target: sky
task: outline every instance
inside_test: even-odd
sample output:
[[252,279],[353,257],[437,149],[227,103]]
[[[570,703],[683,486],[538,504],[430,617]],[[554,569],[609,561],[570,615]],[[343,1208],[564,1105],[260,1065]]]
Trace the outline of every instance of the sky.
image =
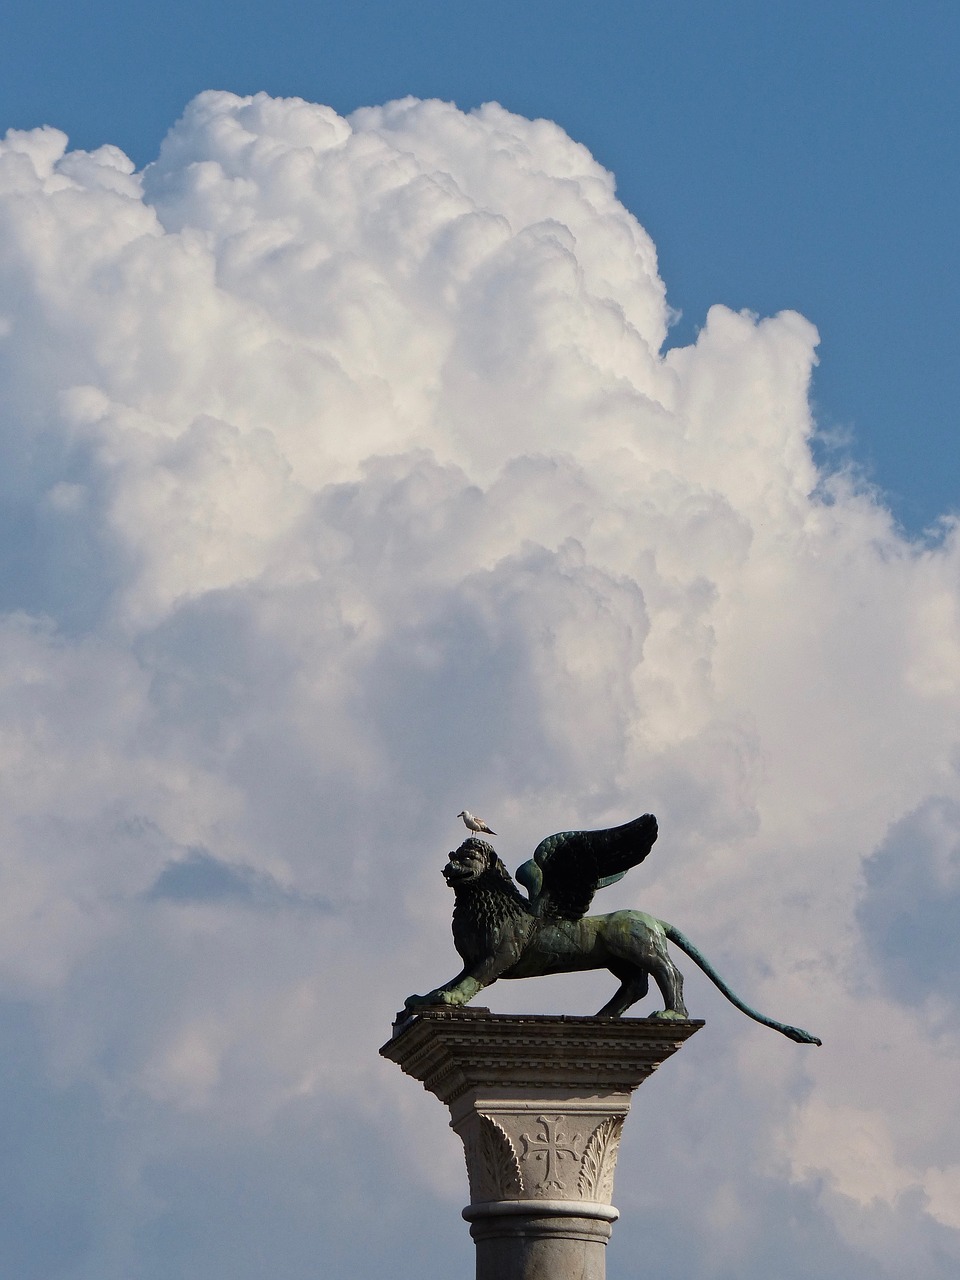
[[[604,5],[273,5],[167,5],[162,12],[42,3],[8,20],[0,62],[0,520],[0,849],[0,1272],[28,1280],[243,1280],[470,1271],[462,1156],[439,1104],[376,1054],[404,997],[454,975],[449,893],[439,873],[466,807],[487,817],[512,868],[549,832],[658,814],[662,835],[646,863],[596,901],[596,909],[639,906],[681,927],[753,1005],[822,1036],[822,1049],[797,1046],[742,1018],[681,958],[691,1013],[707,1026],[638,1093],[621,1150],[607,1275],[697,1279],[948,1280],[960,1260],[960,1130],[956,1110],[960,889],[960,539],[954,434],[956,299],[956,13],[945,5]],[[607,1000],[612,979],[597,975],[494,986],[482,1000],[497,1011],[590,1013]]]
[[468,110],[492,99],[523,116],[554,119],[615,175],[621,199],[656,240],[671,307],[682,314],[669,341],[692,341],[713,302],[766,314],[791,306],[813,320],[823,338],[813,387],[822,444],[832,445],[830,461],[852,460],[882,489],[898,520],[915,535],[958,507],[956,415],[960,378],[956,356],[958,253],[955,229],[960,93],[955,72],[960,16],[947,0],[863,5],[822,0],[789,7],[735,0],[722,4],[605,0],[604,4],[444,0],[351,4],[279,0],[269,8],[239,0],[226,13],[208,0],[177,0],[152,8],[99,0],[82,6],[39,0],[8,15],[0,55],[0,129],[49,123],[68,132],[73,147],[120,146],[140,167],[155,159],[161,140],[191,98],[205,88],[296,97],[333,106],[340,114],[408,95],[449,100]]

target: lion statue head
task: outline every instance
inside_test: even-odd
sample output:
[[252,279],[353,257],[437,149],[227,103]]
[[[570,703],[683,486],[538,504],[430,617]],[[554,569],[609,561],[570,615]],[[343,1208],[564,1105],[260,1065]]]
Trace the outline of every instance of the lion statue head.
[[448,861],[443,869],[443,875],[448,885],[453,888],[464,887],[492,875],[494,881],[489,887],[503,887],[518,897],[516,887],[506,867],[490,844],[476,837],[470,837],[463,842],[459,848],[448,855]]
[[506,920],[531,915],[529,904],[517,887],[503,863],[491,845],[477,837],[470,837],[456,850],[450,853],[443,875],[448,885],[455,890],[457,899],[452,922],[455,945],[462,958],[475,958],[490,951],[499,928]]

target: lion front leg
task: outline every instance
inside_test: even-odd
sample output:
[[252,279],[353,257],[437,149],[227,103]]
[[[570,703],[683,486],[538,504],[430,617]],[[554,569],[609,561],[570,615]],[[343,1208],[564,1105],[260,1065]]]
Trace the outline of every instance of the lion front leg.
[[405,1007],[409,1010],[430,1005],[442,1005],[459,1006],[468,1003],[479,991],[491,985],[509,969],[515,957],[513,951],[492,954],[480,962],[462,970],[454,979],[424,996],[410,996],[405,1002]]
[[421,1007],[441,1005],[458,1006],[468,1003],[486,984],[469,974],[463,972],[446,984],[424,995],[410,995],[404,1002],[404,1007],[408,1010],[414,1010]]

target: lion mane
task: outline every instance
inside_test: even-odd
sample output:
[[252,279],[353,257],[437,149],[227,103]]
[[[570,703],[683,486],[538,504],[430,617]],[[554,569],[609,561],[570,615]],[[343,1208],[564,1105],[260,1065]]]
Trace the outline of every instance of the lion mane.
[[474,963],[496,951],[505,922],[527,918],[532,925],[535,919],[526,900],[515,884],[506,867],[490,844],[477,838],[468,838],[451,858],[475,857],[485,862],[485,868],[468,883],[456,887],[456,898],[452,920],[452,931],[456,948],[465,963]]

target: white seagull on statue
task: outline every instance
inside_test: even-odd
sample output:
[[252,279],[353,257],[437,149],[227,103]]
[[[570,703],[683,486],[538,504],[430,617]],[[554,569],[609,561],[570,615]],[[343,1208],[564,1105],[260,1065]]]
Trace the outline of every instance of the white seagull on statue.
[[469,811],[465,810],[460,812],[457,816],[463,819],[465,826],[472,832],[493,835],[497,835],[482,819],[472,814]]

